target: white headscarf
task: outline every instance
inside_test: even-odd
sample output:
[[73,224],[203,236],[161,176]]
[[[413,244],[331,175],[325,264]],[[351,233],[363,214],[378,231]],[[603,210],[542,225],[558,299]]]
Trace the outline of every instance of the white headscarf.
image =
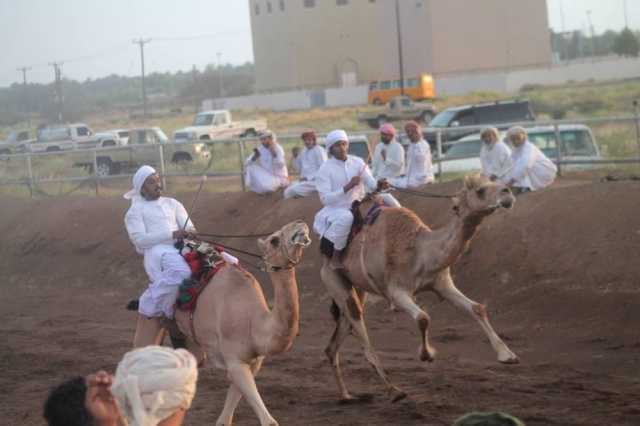
[[326,135],[325,144],[327,152],[331,152],[330,151],[331,146],[338,142],[343,141],[349,142],[347,133],[343,130],[335,130]]
[[125,199],[134,200],[141,195],[140,192],[145,181],[148,177],[156,173],[156,170],[152,167],[147,165],[143,165],[138,169],[134,175],[132,180],[133,188],[123,195]]
[[196,359],[188,350],[156,346],[148,346],[127,352],[118,365],[111,390],[129,426],[155,426],[161,421],[171,416],[179,409],[188,409],[195,394],[198,373]]

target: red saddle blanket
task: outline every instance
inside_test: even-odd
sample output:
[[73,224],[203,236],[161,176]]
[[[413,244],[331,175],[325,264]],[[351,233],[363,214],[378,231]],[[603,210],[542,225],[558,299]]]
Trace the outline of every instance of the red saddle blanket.
[[193,311],[197,304],[197,298],[215,275],[226,263],[219,255],[217,251],[208,250],[203,252],[197,249],[182,255],[190,267],[192,274],[191,278],[185,279],[180,286],[178,296],[176,302],[176,307],[183,311]]

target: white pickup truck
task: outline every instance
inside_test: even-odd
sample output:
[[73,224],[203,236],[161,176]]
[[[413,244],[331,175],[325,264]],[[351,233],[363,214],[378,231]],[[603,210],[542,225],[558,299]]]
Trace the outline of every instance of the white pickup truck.
[[32,153],[43,152],[47,152],[64,151],[76,149],[96,148],[98,141],[94,133],[86,124],[80,123],[76,124],[64,125],[43,128],[38,130],[36,140],[28,144],[28,148]]
[[173,136],[174,142],[185,142],[197,140],[211,140],[232,139],[240,137],[256,136],[261,131],[265,130],[267,126],[266,120],[260,120],[233,122],[231,114],[228,110],[212,110],[198,113],[195,117],[192,126],[181,129],[175,131]]

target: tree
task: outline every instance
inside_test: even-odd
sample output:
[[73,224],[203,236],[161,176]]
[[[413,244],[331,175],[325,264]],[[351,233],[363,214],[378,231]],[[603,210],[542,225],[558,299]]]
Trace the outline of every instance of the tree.
[[613,52],[621,56],[638,57],[640,53],[640,41],[629,28],[625,28],[617,37],[614,42],[613,48]]

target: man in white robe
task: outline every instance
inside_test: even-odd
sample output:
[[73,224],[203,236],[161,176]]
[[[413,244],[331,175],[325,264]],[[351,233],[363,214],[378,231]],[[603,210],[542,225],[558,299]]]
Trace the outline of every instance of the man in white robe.
[[[351,207],[354,201],[363,199],[366,193],[375,191],[379,188],[383,189],[388,185],[384,179],[378,182],[374,179],[368,167],[363,160],[356,156],[348,155],[348,135],[342,130],[335,130],[326,136],[326,145],[330,158],[325,162],[316,175],[316,186],[321,201],[324,207],[316,214],[313,225],[314,231],[321,237],[333,243],[333,254],[331,260],[331,267],[335,269],[343,268],[341,257],[342,251],[346,246],[348,238],[354,218],[351,212]],[[385,194],[383,200],[385,204],[396,207],[401,205],[389,194]]]
[[326,151],[318,145],[316,135],[314,131],[307,131],[302,134],[302,139],[305,145],[301,153],[299,153],[295,160],[296,168],[299,167],[300,179],[290,184],[284,191],[284,198],[305,197],[316,191],[315,182],[315,175],[327,158]]
[[511,157],[511,150],[504,141],[500,140],[500,134],[497,128],[490,127],[482,130],[481,133],[482,146],[480,156],[482,170],[482,174],[493,181],[503,177],[508,173],[512,166]]
[[372,161],[373,175],[376,179],[390,179],[399,177],[404,173],[405,157],[404,147],[395,140],[396,131],[392,124],[386,123],[380,129],[380,141],[375,148]]
[[390,184],[399,188],[415,188],[425,184],[432,183],[434,178],[431,151],[428,143],[424,140],[421,128],[416,122],[412,121],[405,124],[405,131],[410,141],[410,144],[407,150],[406,169],[406,174],[403,176],[389,179]]
[[269,131],[265,131],[260,134],[260,145],[255,149],[253,154],[245,161],[245,183],[249,190],[261,194],[274,192],[280,188],[289,185],[288,174],[284,150],[281,145],[277,143],[275,135]]
[[134,348],[161,343],[164,336],[163,318],[173,318],[174,308],[180,285],[184,280],[191,277],[191,271],[188,265],[174,244],[178,241],[191,237],[195,230],[193,223],[188,219],[188,215],[183,205],[175,199],[161,196],[162,188],[160,177],[151,166],[142,166],[133,177],[133,188],[123,196],[132,201],[124,219],[129,237],[137,252],[144,255],[144,267],[150,281],[149,287],[145,290],[139,300],[138,310],[139,314],[134,343]]
[[555,179],[557,171],[556,165],[550,160],[545,155],[540,149],[528,140],[526,130],[521,127],[514,127],[509,130],[506,136],[513,147],[511,161],[512,159],[512,166],[508,173],[501,180],[509,186],[517,194],[539,190],[553,183]]

